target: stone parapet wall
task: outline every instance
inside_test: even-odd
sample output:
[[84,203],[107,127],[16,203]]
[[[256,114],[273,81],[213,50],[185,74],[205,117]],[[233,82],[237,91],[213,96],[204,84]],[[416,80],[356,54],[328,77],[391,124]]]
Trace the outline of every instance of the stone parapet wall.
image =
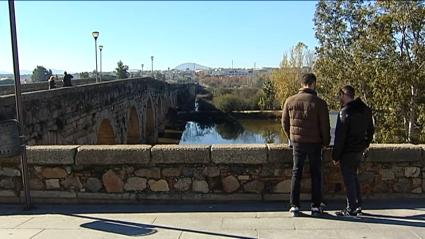
[[[48,90],[49,86],[48,81],[44,81],[46,82],[39,82],[24,84],[21,85],[21,91],[23,92],[27,92],[44,90]],[[13,94],[15,93],[15,90],[14,85],[0,85],[0,95],[4,95]],[[74,86],[77,85],[82,85],[87,84],[96,83],[96,79],[76,79],[71,81],[71,82]],[[62,80],[56,80],[56,87],[59,88],[63,86],[63,84]]]
[[[292,150],[285,145],[271,144],[251,145],[116,145],[112,146],[92,145],[48,146],[32,146],[27,148],[32,198],[37,202],[133,202],[163,200],[223,201],[232,200],[287,200],[289,196],[292,169]],[[425,198],[425,165],[424,146],[402,145],[371,145],[369,157],[361,166],[359,174],[364,198],[406,198],[410,197]],[[23,197],[18,158],[0,159],[0,202],[21,202]],[[329,150],[325,150],[323,165],[323,192],[326,199],[344,198],[344,187],[339,169],[332,165]],[[308,199],[311,188],[308,165],[306,165],[302,185],[302,198]]]

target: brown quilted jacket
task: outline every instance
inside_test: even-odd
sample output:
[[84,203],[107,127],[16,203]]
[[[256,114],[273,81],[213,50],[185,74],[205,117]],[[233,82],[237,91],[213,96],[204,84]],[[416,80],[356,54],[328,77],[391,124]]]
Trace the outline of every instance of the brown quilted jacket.
[[329,113],[327,104],[325,101],[318,97],[316,91],[308,88],[301,88],[299,93],[288,98],[285,103],[284,106],[282,118],[282,126],[287,136],[294,144],[299,143],[317,143],[323,146],[328,146],[330,142],[330,128]]

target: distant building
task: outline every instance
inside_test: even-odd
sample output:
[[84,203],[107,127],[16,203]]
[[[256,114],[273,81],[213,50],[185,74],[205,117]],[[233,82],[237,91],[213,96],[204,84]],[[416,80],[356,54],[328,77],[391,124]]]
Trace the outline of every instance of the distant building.
[[216,77],[220,76],[225,77],[247,77],[252,75],[253,74],[253,70],[251,69],[237,69],[221,68],[217,68],[219,69],[215,69],[208,71],[208,75],[212,76],[216,76]]

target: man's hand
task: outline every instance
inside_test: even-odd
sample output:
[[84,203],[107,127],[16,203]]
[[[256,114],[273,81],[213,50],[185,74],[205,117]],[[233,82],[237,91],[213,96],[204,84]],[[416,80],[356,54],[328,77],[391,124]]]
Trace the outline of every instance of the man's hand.
[[369,149],[368,149],[364,150],[364,152],[362,154],[362,161],[364,161],[368,158],[369,154]]
[[334,167],[335,166],[339,166],[340,162],[338,161],[333,160]]

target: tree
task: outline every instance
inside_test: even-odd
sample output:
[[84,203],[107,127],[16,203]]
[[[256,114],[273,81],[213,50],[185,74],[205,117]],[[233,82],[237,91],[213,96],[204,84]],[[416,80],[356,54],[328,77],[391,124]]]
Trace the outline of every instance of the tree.
[[78,75],[80,75],[80,79],[86,79],[91,78],[89,76],[89,72],[82,72]]
[[49,69],[48,71],[45,67],[41,66],[37,66],[33,71],[32,75],[31,77],[32,81],[37,82],[47,81],[52,75],[52,71]]
[[276,94],[282,106],[286,99],[290,96],[296,93],[300,87],[300,79],[303,74],[311,71],[312,67],[314,63],[314,54],[308,48],[304,43],[300,42],[292,48],[289,54],[285,53],[279,69],[273,71],[271,79],[276,89]]
[[338,109],[338,103],[334,96],[342,85],[351,84],[360,92],[360,96],[373,108],[377,126],[376,141],[381,142],[418,142],[420,120],[424,123],[424,106],[421,100],[421,91],[425,90],[424,74],[425,38],[425,18],[424,1],[379,1],[375,2],[351,1],[325,1],[321,0],[317,5],[314,19],[316,35],[320,45],[316,48],[317,60],[314,69],[320,80],[326,87],[321,90],[333,109]]
[[262,95],[260,98],[258,103],[260,108],[263,109],[270,110],[275,108],[276,92],[275,87],[272,81],[268,80],[269,81],[264,82],[262,90]]
[[117,63],[116,74],[118,79],[124,79],[129,77],[129,74],[128,70],[129,68],[126,64],[125,66],[121,60]]

